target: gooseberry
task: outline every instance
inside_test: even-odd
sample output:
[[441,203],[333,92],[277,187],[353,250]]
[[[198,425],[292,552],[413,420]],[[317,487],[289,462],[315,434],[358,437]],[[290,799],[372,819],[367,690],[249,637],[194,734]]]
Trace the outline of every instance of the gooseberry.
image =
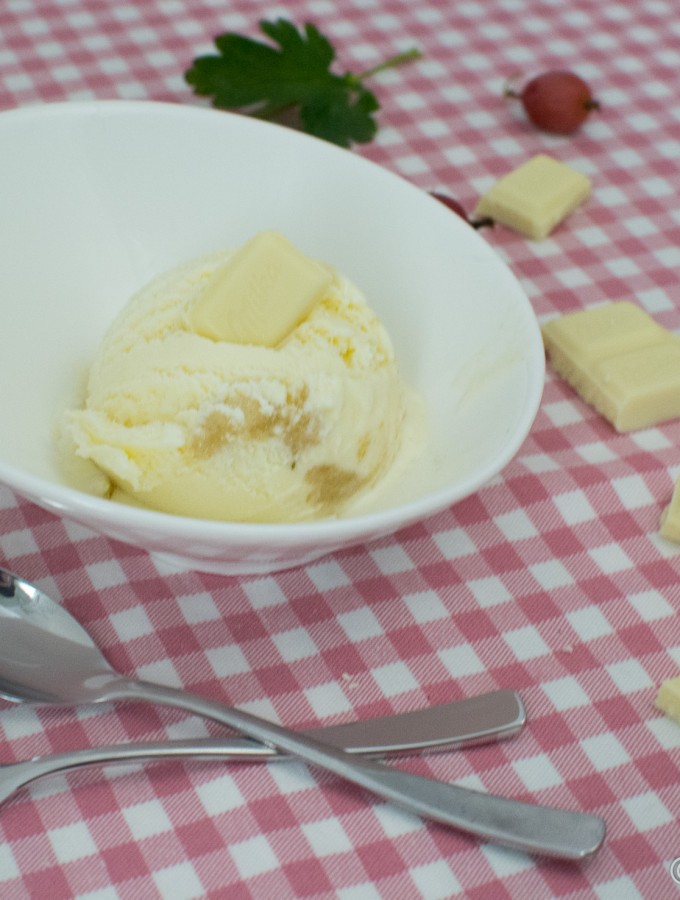
[[595,100],[588,84],[574,72],[563,70],[554,70],[545,72],[531,79],[519,93],[509,86],[504,89],[505,96],[512,97],[520,100],[529,119],[538,128],[544,131],[559,134],[571,134],[577,130],[593,110],[601,108],[599,102]]
[[458,201],[446,194],[435,191],[429,192],[433,197],[446,206],[453,212],[462,218],[475,229],[486,227],[492,227],[495,223],[491,218],[485,217],[474,220],[470,219],[463,205]]

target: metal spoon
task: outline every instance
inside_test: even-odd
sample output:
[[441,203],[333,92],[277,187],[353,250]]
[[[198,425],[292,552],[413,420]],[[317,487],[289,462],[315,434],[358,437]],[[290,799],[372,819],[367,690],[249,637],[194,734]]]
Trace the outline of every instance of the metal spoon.
[[361,760],[311,737],[287,730],[253,715],[171,688],[129,678],[113,670],[81,626],[60,606],[32,584],[0,568],[0,696],[19,702],[70,704],[107,702],[122,699],[134,699],[178,707],[221,723],[348,780],[424,818],[455,827],[483,839],[535,853],[565,859],[581,859],[597,851],[605,838],[605,823],[599,817],[520,802],[458,787],[393,769],[371,760]]

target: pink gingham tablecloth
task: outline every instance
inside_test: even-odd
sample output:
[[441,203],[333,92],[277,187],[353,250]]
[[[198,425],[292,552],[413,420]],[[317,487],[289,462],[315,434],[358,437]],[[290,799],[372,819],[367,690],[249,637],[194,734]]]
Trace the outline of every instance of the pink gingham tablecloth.
[[[149,556],[56,518],[0,487],[0,563],[38,582],[85,624],[117,669],[193,690],[298,728],[413,709],[501,687],[521,690],[530,718],[522,734],[502,744],[401,761],[403,768],[490,792],[595,813],[608,821],[608,839],[598,856],[580,865],[537,860],[422,821],[303,765],[172,764],[90,770],[40,781],[0,809],[0,896],[11,898],[344,898],[661,898],[678,894],[669,866],[680,854],[680,728],[653,709],[660,681],[680,672],[680,549],[658,537],[659,518],[680,472],[680,421],[620,436],[548,369],[542,406],[529,436],[505,471],[473,497],[396,535],[278,575],[228,578],[162,569]],[[313,21],[336,45],[339,69],[363,70],[415,44],[423,60],[379,75],[371,84],[381,102],[379,137],[353,149],[427,190],[443,189],[470,206],[495,179],[537,152],[548,152],[591,176],[594,196],[542,243],[531,242],[500,226],[482,233],[520,278],[540,320],[607,300],[634,299],[666,327],[680,332],[680,11],[674,0],[639,0],[634,4],[592,0],[470,0],[442,3],[401,0],[292,0],[283,7],[246,0],[96,0],[5,0],[0,7],[0,108],[91,98],[149,99],[199,105],[181,75],[196,55],[210,51],[214,35],[230,29],[257,36],[257,20],[284,15],[297,24]],[[6,761],[97,743],[217,733],[211,726],[167,709],[122,704],[81,710],[0,709],[0,759]],[[603,107],[576,136],[557,137],[537,132],[501,94],[507,76],[558,67],[574,68],[591,83]]]

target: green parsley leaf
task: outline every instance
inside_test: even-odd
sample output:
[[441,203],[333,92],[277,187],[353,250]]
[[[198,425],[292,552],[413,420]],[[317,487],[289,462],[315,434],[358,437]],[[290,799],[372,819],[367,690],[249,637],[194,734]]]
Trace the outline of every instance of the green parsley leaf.
[[219,54],[197,57],[185,74],[185,79],[197,95],[212,97],[214,107],[246,112],[257,117],[289,123],[294,115],[303,131],[348,148],[353,142],[367,143],[375,136],[377,125],[373,115],[380,108],[376,96],[363,86],[363,79],[385,68],[421,57],[417,50],[407,51],[360,75],[334,73],[329,70],[335,58],[335,49],[315,26],[308,23],[301,32],[288,20],[260,21],[260,29],[277,47],[234,33],[220,34],[214,42]]

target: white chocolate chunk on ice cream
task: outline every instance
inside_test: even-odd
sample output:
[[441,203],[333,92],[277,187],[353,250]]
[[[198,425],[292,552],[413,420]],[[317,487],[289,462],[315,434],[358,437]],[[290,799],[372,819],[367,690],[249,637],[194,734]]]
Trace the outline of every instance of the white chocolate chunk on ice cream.
[[191,327],[197,334],[217,340],[274,347],[279,343],[308,315],[330,286],[333,276],[331,271],[316,261],[308,258],[277,232],[260,232],[233,254],[222,269],[217,272],[190,310]]

